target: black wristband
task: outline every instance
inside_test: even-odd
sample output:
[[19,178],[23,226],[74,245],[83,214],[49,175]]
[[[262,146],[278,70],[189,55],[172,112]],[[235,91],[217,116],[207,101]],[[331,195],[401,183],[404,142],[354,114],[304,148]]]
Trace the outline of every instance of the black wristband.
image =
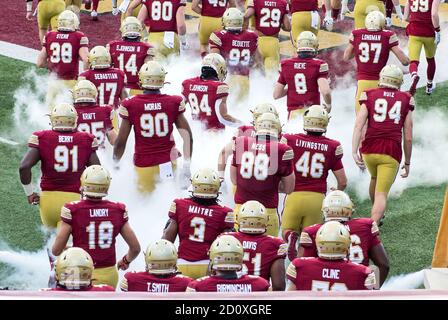
[[410,166],[410,163],[405,163],[405,165]]

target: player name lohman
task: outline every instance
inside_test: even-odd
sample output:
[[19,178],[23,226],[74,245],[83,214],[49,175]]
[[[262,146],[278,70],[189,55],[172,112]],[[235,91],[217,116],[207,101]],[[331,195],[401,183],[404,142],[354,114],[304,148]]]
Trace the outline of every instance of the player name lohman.
[[200,307],[202,306],[194,307],[190,307],[183,304],[181,305],[183,306],[176,307],[175,315],[201,315],[205,318],[207,315],[210,309],[210,307]]
[[190,205],[188,209],[188,213],[199,214],[211,217],[213,217],[213,209],[204,208],[196,206]]
[[326,144],[308,141],[298,140],[296,140],[296,146],[299,147],[311,149],[321,151],[328,151],[328,145]]

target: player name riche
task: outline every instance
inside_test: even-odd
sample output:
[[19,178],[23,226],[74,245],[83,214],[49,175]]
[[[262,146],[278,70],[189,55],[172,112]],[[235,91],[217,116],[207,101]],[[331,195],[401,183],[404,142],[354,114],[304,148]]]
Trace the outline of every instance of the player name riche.
[[108,209],[106,208],[104,209],[89,209],[90,218],[91,217],[108,217]]
[[250,284],[217,284],[217,292],[252,292],[252,285]]
[[232,46],[239,47],[250,48],[250,41],[233,40],[232,41]]
[[300,140],[296,140],[296,146],[320,151],[328,151],[328,145],[326,144],[314,142]]
[[144,109],[147,111],[157,110],[161,110],[162,108],[162,104],[160,103],[147,103],[145,104],[144,105]]
[[148,282],[147,285],[147,291],[150,292],[169,292],[169,284],[158,283],[154,283]]
[[381,35],[369,34],[362,34],[362,40],[373,41],[380,41],[381,39]]
[[199,214],[211,217],[213,216],[213,209],[204,208],[191,205],[190,205],[187,212],[195,214]]
[[207,92],[208,90],[208,86],[204,85],[190,85],[190,91],[192,91]]
[[102,74],[94,74],[95,81],[96,80],[116,80],[118,79],[118,75],[114,73],[106,73]]

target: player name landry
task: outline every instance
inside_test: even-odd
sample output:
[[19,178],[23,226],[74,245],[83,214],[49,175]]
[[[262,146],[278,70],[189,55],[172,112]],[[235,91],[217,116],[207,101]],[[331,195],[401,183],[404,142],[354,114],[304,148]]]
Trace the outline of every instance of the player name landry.
[[300,140],[296,140],[296,146],[299,147],[311,149],[321,151],[328,151],[328,145],[326,144],[314,142]]
[[204,85],[190,85],[190,91],[192,91],[207,92],[208,90],[208,86]]
[[338,279],[341,277],[339,276],[340,270],[338,269],[331,269],[323,268],[322,271],[322,277],[328,279]]
[[148,282],[147,285],[147,292],[169,292],[169,284],[158,283],[154,283]]
[[381,39],[381,35],[369,34],[362,34],[362,40],[373,41],[380,41]]
[[250,48],[250,41],[233,40],[232,41],[232,46],[237,47]]
[[96,80],[116,80],[118,79],[118,75],[114,73],[107,73],[103,74],[94,74],[95,81]]
[[104,209],[89,209],[90,218],[91,217],[108,217],[108,209],[106,208]]
[[160,110],[162,109],[162,104],[160,103],[145,103],[144,105],[144,109],[145,111]]
[[190,205],[188,209],[188,213],[199,214],[211,217],[213,217],[213,209],[204,208],[191,205]]
[[217,292],[252,292],[252,285],[250,284],[217,284]]
[[140,47],[128,46],[120,45],[119,44],[116,48],[117,51],[128,52],[137,52],[135,51],[139,52],[140,51]]

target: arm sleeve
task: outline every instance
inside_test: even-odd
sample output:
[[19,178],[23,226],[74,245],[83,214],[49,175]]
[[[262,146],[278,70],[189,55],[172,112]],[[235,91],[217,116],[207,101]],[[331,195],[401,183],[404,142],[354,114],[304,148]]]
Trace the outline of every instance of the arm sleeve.
[[32,148],[36,148],[39,149],[39,137],[37,133],[34,133],[29,137],[28,142],[28,146]]
[[289,147],[287,147],[287,149],[283,154],[281,162],[281,167],[279,168],[279,172],[281,176],[287,176],[291,174],[293,172],[294,168],[293,164],[294,154],[293,150]]
[[343,153],[343,149],[340,143],[338,143],[338,144],[336,147],[334,157],[335,160],[333,165],[332,170],[335,171],[342,169],[344,167],[342,161]]
[[222,46],[222,41],[218,35],[217,36],[218,32],[215,32],[211,34],[209,40],[209,44],[211,48],[218,48],[220,51]]
[[126,99],[120,106],[118,110],[118,112],[121,118],[125,119],[129,119],[129,114],[126,104],[125,106],[126,101]]
[[287,84],[285,76],[284,64],[282,63],[280,64],[279,73],[279,77],[277,81],[279,83],[283,85],[286,85]]
[[61,220],[70,225],[72,225],[72,215],[70,207],[67,204],[61,208],[61,212],[60,217],[61,215]]
[[168,215],[169,217],[170,218],[175,221],[178,222],[178,217],[176,209],[177,206],[176,201],[175,199],[171,204]]
[[394,47],[399,45],[399,41],[397,35],[394,33],[390,36],[389,41],[389,47],[390,49]]
[[320,64],[319,70],[318,79],[323,78],[328,78],[329,71],[329,67],[327,63],[325,62],[324,62]]
[[297,272],[295,264],[292,262],[291,262],[288,267],[286,272],[286,276],[288,280],[289,280],[295,284],[296,282],[297,276]]

